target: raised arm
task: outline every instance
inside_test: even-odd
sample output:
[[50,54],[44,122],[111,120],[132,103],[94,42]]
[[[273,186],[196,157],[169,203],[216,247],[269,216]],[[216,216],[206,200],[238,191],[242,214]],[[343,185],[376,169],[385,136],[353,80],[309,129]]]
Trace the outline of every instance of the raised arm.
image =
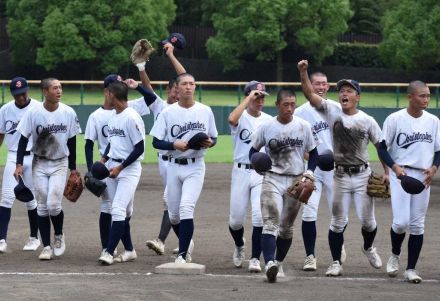
[[166,54],[170,60],[175,70],[177,75],[179,75],[185,73],[186,73],[186,69],[183,66],[174,55],[174,46],[170,43],[166,43],[164,46],[165,52]]
[[301,84],[302,89],[305,96],[309,101],[311,105],[317,108],[320,108],[321,106],[322,99],[318,94],[314,93],[311,82],[310,81],[307,70],[308,68],[308,61],[306,60],[301,60],[298,64],[297,66],[300,74]]
[[228,118],[228,120],[229,124],[233,126],[237,126],[240,118],[247,106],[248,106],[249,102],[255,99],[259,96],[263,95],[261,91],[257,90],[252,90],[249,94],[249,95],[245,97],[241,103],[231,112]]

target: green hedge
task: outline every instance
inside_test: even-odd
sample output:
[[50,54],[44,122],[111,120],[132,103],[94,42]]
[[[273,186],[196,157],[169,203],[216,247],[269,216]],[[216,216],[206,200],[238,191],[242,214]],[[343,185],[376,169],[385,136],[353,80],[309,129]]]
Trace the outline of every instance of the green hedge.
[[327,58],[324,63],[326,65],[336,65],[356,67],[386,67],[382,59],[379,54],[378,45],[365,44],[361,43],[338,43],[334,51],[333,55]]

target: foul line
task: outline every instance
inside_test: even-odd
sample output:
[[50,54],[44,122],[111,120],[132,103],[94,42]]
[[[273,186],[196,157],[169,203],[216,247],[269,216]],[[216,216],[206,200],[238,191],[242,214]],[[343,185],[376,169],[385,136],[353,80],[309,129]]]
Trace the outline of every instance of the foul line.
[[[144,273],[132,272],[134,273],[108,272],[85,272],[81,273],[77,272],[0,272],[0,276],[143,276],[141,277],[154,275],[161,276],[159,275],[174,276],[204,276],[226,278],[239,278],[260,279],[264,278],[264,274],[246,275],[214,274],[207,274],[195,275],[157,274],[150,272]],[[361,282],[363,281],[370,282],[397,281],[403,282],[403,279],[397,279],[393,280],[390,278],[347,277],[337,277],[315,276],[287,276],[277,279],[281,282],[284,282],[288,280],[325,280]],[[422,283],[440,283],[440,280],[436,279],[423,279]]]

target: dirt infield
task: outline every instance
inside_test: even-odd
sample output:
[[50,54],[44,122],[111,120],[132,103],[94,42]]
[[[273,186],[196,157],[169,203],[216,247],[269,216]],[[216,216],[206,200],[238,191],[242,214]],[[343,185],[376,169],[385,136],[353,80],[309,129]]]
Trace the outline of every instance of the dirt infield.
[[[402,271],[396,279],[389,279],[384,268],[377,270],[370,267],[366,258],[361,252],[362,239],[359,223],[352,206],[350,213],[350,220],[345,237],[347,260],[344,266],[344,275],[339,278],[326,278],[324,274],[331,260],[327,239],[328,227],[330,218],[325,201],[320,205],[317,247],[318,269],[315,273],[301,271],[305,255],[301,236],[300,221],[296,220],[293,245],[283,265],[287,277],[274,284],[265,283],[263,275],[250,275],[247,270],[234,268],[231,261],[233,242],[228,230],[230,180],[231,164],[208,164],[203,191],[196,208],[195,221],[195,249],[193,255],[194,262],[206,265],[207,274],[202,276],[174,276],[153,274],[154,266],[174,260],[171,250],[178,245],[175,235],[171,233],[166,243],[167,253],[162,256],[157,256],[145,247],[145,241],[156,237],[162,214],[162,188],[156,164],[143,166],[143,174],[136,196],[134,213],[131,225],[134,245],[138,255],[137,262],[100,266],[97,261],[100,251],[98,226],[99,200],[86,190],[78,202],[74,204],[64,200],[66,252],[62,257],[48,262],[38,261],[38,252],[25,252],[21,251],[28,234],[28,225],[25,207],[18,202],[14,206],[8,234],[8,253],[0,255],[0,300],[312,300],[440,300],[440,257],[438,248],[440,237],[435,229],[440,229],[440,175],[436,178],[431,195],[431,201],[426,222],[425,242],[417,267],[425,281],[418,285],[409,284],[402,281]],[[389,201],[378,200],[376,204],[376,216],[379,228],[375,244],[385,266],[390,252],[389,230],[391,223],[391,209]],[[251,241],[249,215],[245,231],[247,242]],[[406,266],[406,240],[403,245],[401,263]],[[245,254],[250,255],[250,247]]]

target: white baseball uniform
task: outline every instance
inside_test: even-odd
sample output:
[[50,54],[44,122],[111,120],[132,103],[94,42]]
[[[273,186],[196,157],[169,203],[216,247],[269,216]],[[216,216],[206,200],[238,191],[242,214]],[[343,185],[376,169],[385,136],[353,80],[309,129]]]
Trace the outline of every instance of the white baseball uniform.
[[[135,145],[142,141],[145,141],[145,128],[143,120],[137,112],[129,107],[117,114],[114,110],[113,115],[108,122],[108,136],[110,147],[108,154],[109,159],[106,163],[106,167],[110,169],[119,165],[130,155],[133,150]],[[123,169],[115,179],[107,178],[107,190],[109,199],[112,200],[111,212],[113,221],[123,221],[132,215],[133,211],[133,207],[134,195],[141,176],[141,162],[144,157],[143,153],[137,160]]]
[[292,239],[293,231],[293,224],[300,207],[300,202],[295,199],[286,197],[285,193],[288,187],[300,176],[305,172],[305,163],[303,157],[305,152],[311,152],[317,145],[317,137],[312,131],[309,123],[299,117],[295,117],[287,124],[283,124],[278,121],[276,116],[270,120],[262,124],[252,136],[252,147],[258,150],[264,147],[266,152],[272,160],[272,169],[264,174],[262,186],[261,201],[261,206],[263,221],[263,234],[268,234],[285,239]]
[[[2,194],[0,204],[1,207],[12,208],[14,201],[15,201],[14,188],[17,184],[17,182],[13,175],[16,167],[16,163],[18,143],[21,136],[17,129],[19,123],[25,113],[41,103],[31,98],[29,103],[26,107],[22,108],[17,107],[14,99],[1,107],[0,112],[0,134],[5,134],[4,142],[8,150],[8,153],[4,170],[2,185]],[[32,142],[27,144],[26,154],[23,161],[23,180],[26,186],[34,193],[34,190],[32,178],[32,163],[33,155],[30,151],[32,147]],[[35,199],[26,203],[28,210],[34,210],[37,206],[37,202]]]
[[[193,219],[194,210],[204,182],[205,169],[204,156],[207,149],[195,150],[189,149],[183,152],[178,150],[167,151],[163,153],[171,157],[167,170],[167,192],[168,208],[170,220],[173,225],[177,224],[184,219]],[[165,140],[171,142],[178,140],[182,140],[187,141],[198,132],[204,132],[210,137],[216,138],[218,134],[215,124],[214,116],[210,107],[196,101],[191,107],[187,108],[182,107],[177,103],[172,104],[163,110],[159,116],[149,134],[160,140]]]
[[245,110],[240,117],[236,126],[230,126],[231,130],[231,136],[234,147],[234,163],[232,171],[231,180],[230,210],[229,223],[232,230],[237,230],[242,228],[245,222],[247,208],[250,200],[252,211],[252,225],[255,227],[262,227],[263,223],[261,215],[261,207],[260,200],[262,180],[263,176],[256,173],[251,166],[249,159],[249,151],[251,147],[251,134],[257,130],[260,125],[272,119],[271,116],[263,112],[257,117],[252,116]]
[[[98,141],[98,148],[101,157],[103,155],[108,144],[108,125],[109,121],[115,114],[115,110],[107,110],[102,107],[100,107],[91,114],[88,119],[85,131],[84,140]],[[128,101],[127,103],[129,107],[133,108],[139,115],[143,116],[148,115],[150,111],[143,97],[137,99]],[[103,194],[101,198],[101,212],[111,214],[111,200],[109,196],[107,189]]]
[[[307,102],[295,109],[294,115],[302,118],[310,123],[314,132],[315,132],[320,141],[320,143],[317,148],[319,154],[324,154],[329,152],[333,153],[333,143],[332,132],[325,115],[312,106],[309,102]],[[321,194],[324,193],[328,203],[329,210],[331,213],[333,200],[333,170],[329,171],[323,171],[317,166],[314,172],[316,189],[312,194],[307,204],[304,205],[302,217],[303,221],[316,221],[317,219],[319,204],[321,198]],[[337,106],[340,106],[340,104],[332,100],[327,100]]]
[[36,194],[38,215],[44,217],[49,216],[57,216],[61,211],[61,204],[67,175],[69,151],[67,145],[68,140],[81,132],[79,121],[75,112],[72,108],[60,102],[58,108],[52,112],[47,111],[43,105],[35,106],[32,110],[28,110],[24,115],[16,130],[22,135],[32,141],[32,152],[34,153],[33,164],[33,181]]
[[[395,163],[403,167],[407,175],[415,178],[423,182],[425,176],[422,171],[431,167],[433,163],[434,153],[440,150],[440,121],[436,116],[426,111],[419,118],[415,118],[408,114],[406,108],[393,113],[387,117],[384,123],[382,137],[381,141],[384,140],[388,148],[388,152]],[[404,233],[409,229],[410,234],[415,235],[419,235],[424,234],[424,226],[425,218],[428,207],[430,194],[430,187],[428,187],[419,194],[412,195],[405,192],[401,186],[399,180],[394,172],[390,171],[391,199],[393,218],[392,228],[395,233],[400,234]]]

